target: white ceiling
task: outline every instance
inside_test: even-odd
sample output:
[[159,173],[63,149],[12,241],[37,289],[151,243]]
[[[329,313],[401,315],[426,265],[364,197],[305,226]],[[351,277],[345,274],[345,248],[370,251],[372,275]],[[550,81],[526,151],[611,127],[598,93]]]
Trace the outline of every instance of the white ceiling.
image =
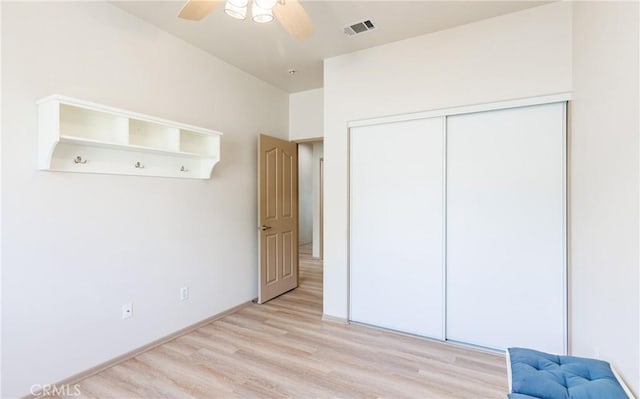
[[[384,44],[544,4],[550,1],[329,1],[306,1],[301,1],[315,25],[315,34],[305,41],[298,41],[289,36],[277,22],[266,24],[257,24],[248,19],[243,21],[234,19],[225,14],[222,6],[215,9],[209,16],[198,22],[186,21],[176,17],[185,1],[117,1],[112,4],[135,15],[233,65],[287,92],[297,92],[323,86],[323,59],[330,57]],[[342,32],[345,26],[365,19],[373,20],[377,29],[363,34],[349,37]],[[298,72],[291,77],[288,73],[289,68]]]

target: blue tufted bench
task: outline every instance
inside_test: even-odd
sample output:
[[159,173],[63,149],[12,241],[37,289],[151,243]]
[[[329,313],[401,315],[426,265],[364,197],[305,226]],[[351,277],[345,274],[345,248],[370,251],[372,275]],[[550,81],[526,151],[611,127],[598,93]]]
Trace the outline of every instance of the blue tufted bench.
[[630,392],[618,379],[608,363],[600,360],[568,356],[559,356],[524,348],[508,348],[507,353],[507,358],[509,378],[509,399],[633,399]]

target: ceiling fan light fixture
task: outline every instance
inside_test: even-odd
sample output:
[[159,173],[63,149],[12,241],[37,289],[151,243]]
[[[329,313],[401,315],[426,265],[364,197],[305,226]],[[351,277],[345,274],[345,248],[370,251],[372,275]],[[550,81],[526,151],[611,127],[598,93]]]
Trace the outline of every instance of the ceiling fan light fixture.
[[225,13],[230,16],[237,19],[244,20],[247,14],[247,0],[227,0],[225,3]]
[[261,23],[266,23],[274,21],[273,13],[271,9],[265,8],[260,7],[255,0],[252,5],[252,18],[254,22]]
[[[252,10],[252,18],[255,22],[262,23],[270,22],[277,18],[279,23],[289,35],[298,40],[303,40],[308,38],[313,35],[314,29],[312,21],[299,0],[187,0],[177,16],[183,20],[195,21],[199,21],[208,15],[217,7],[225,4],[225,13],[234,18],[241,19],[246,19],[247,14],[250,1],[253,1]],[[374,26],[366,26],[371,30]],[[372,25],[371,21],[364,21],[367,22]]]

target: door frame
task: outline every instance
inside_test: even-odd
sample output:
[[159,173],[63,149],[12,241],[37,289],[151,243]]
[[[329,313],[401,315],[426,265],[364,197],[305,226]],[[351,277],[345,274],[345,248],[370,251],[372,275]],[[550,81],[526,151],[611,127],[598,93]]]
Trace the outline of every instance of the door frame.
[[324,155],[319,160],[319,207],[319,241],[318,239],[319,247],[319,259],[323,260],[324,256]]

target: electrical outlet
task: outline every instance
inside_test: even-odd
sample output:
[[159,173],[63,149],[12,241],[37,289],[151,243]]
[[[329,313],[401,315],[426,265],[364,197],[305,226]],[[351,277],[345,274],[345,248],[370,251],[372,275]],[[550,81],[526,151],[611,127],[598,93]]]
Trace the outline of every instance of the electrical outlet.
[[188,299],[189,297],[189,288],[187,287],[182,287],[180,290],[180,300],[183,301]]
[[122,318],[124,319],[131,318],[133,315],[133,307],[132,303],[128,303],[122,306]]

